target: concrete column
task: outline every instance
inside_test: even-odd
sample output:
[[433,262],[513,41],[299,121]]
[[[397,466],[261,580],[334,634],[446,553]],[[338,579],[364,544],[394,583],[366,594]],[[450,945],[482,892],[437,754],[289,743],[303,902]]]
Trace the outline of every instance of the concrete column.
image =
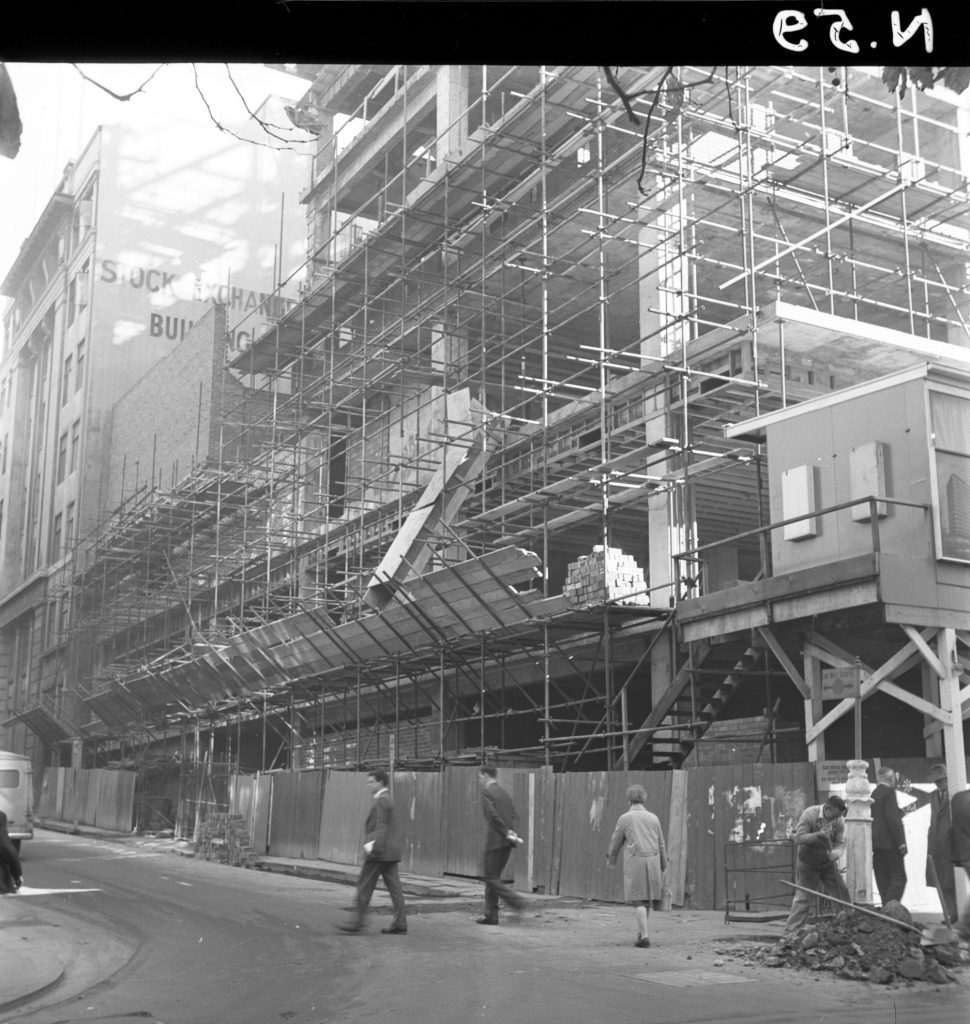
[[864,760],[849,760],[847,764],[848,774],[845,796],[848,807],[845,824],[846,838],[846,883],[853,902],[869,905],[873,902],[872,883],[871,799],[869,782],[867,776],[868,762]]
[[448,160],[459,161],[467,150],[468,134],[469,79],[467,65],[443,65],[439,68],[437,80],[436,136],[436,149],[437,167],[443,167]]
[[640,253],[638,264],[639,288],[639,321],[642,355],[665,356],[673,350],[679,349],[690,338],[690,325],[681,318],[689,311],[691,303],[688,297],[690,276],[688,258],[680,253],[681,245],[680,226],[686,215],[686,204],[681,202],[664,209],[647,211],[655,219],[639,231]]
[[445,390],[457,386],[458,382],[467,377],[468,371],[468,339],[466,333],[442,322],[436,322],[431,327],[431,371],[442,376],[442,382]]

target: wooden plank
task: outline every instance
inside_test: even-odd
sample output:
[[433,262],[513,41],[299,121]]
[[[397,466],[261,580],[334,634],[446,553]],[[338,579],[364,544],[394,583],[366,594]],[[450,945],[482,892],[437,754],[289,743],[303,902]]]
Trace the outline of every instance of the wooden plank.
[[297,818],[297,788],[298,772],[273,772],[273,796],[270,816],[269,833],[269,854],[273,856],[294,858],[300,856],[299,847],[294,834],[294,828]]
[[688,799],[688,772],[683,770],[675,770],[668,773],[670,780],[670,807],[667,818],[667,828],[665,836],[668,850],[668,867],[666,883],[671,893],[672,905],[685,906],[685,894],[687,859],[688,829],[687,803]]

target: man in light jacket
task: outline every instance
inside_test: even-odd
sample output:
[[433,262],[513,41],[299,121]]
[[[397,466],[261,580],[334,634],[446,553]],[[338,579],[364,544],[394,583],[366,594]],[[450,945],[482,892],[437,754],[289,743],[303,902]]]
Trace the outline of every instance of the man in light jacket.
[[367,775],[367,784],[372,794],[373,801],[365,823],[364,860],[356,887],[355,917],[349,922],[338,926],[344,931],[357,932],[363,927],[369,906],[378,878],[382,876],[391,899],[394,912],[391,926],[381,929],[383,934],[407,934],[406,910],[398,869],[402,854],[402,847],[399,824],[388,788],[389,776],[384,769],[376,769]]
[[845,850],[845,829],[843,819],[847,809],[844,799],[832,794],[824,804],[807,807],[800,817],[795,830],[794,839],[798,849],[796,883],[805,888],[796,890],[785,928],[786,933],[794,932],[807,921],[814,897],[803,889],[826,893],[846,902],[850,902],[850,896],[838,866],[838,862]]

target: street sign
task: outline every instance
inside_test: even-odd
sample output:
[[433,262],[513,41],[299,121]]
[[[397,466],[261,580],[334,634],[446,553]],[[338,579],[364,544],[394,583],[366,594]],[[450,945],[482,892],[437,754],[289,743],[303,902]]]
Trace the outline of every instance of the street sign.
[[851,698],[860,697],[861,671],[856,667],[849,668],[821,669],[821,698],[825,700]]

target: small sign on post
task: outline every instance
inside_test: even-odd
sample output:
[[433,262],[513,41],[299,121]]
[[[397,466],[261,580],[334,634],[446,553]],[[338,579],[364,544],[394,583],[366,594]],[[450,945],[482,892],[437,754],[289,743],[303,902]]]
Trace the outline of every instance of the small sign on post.
[[847,668],[821,669],[821,699],[828,700],[850,698],[856,698],[860,696],[861,672],[858,667],[849,667]]

